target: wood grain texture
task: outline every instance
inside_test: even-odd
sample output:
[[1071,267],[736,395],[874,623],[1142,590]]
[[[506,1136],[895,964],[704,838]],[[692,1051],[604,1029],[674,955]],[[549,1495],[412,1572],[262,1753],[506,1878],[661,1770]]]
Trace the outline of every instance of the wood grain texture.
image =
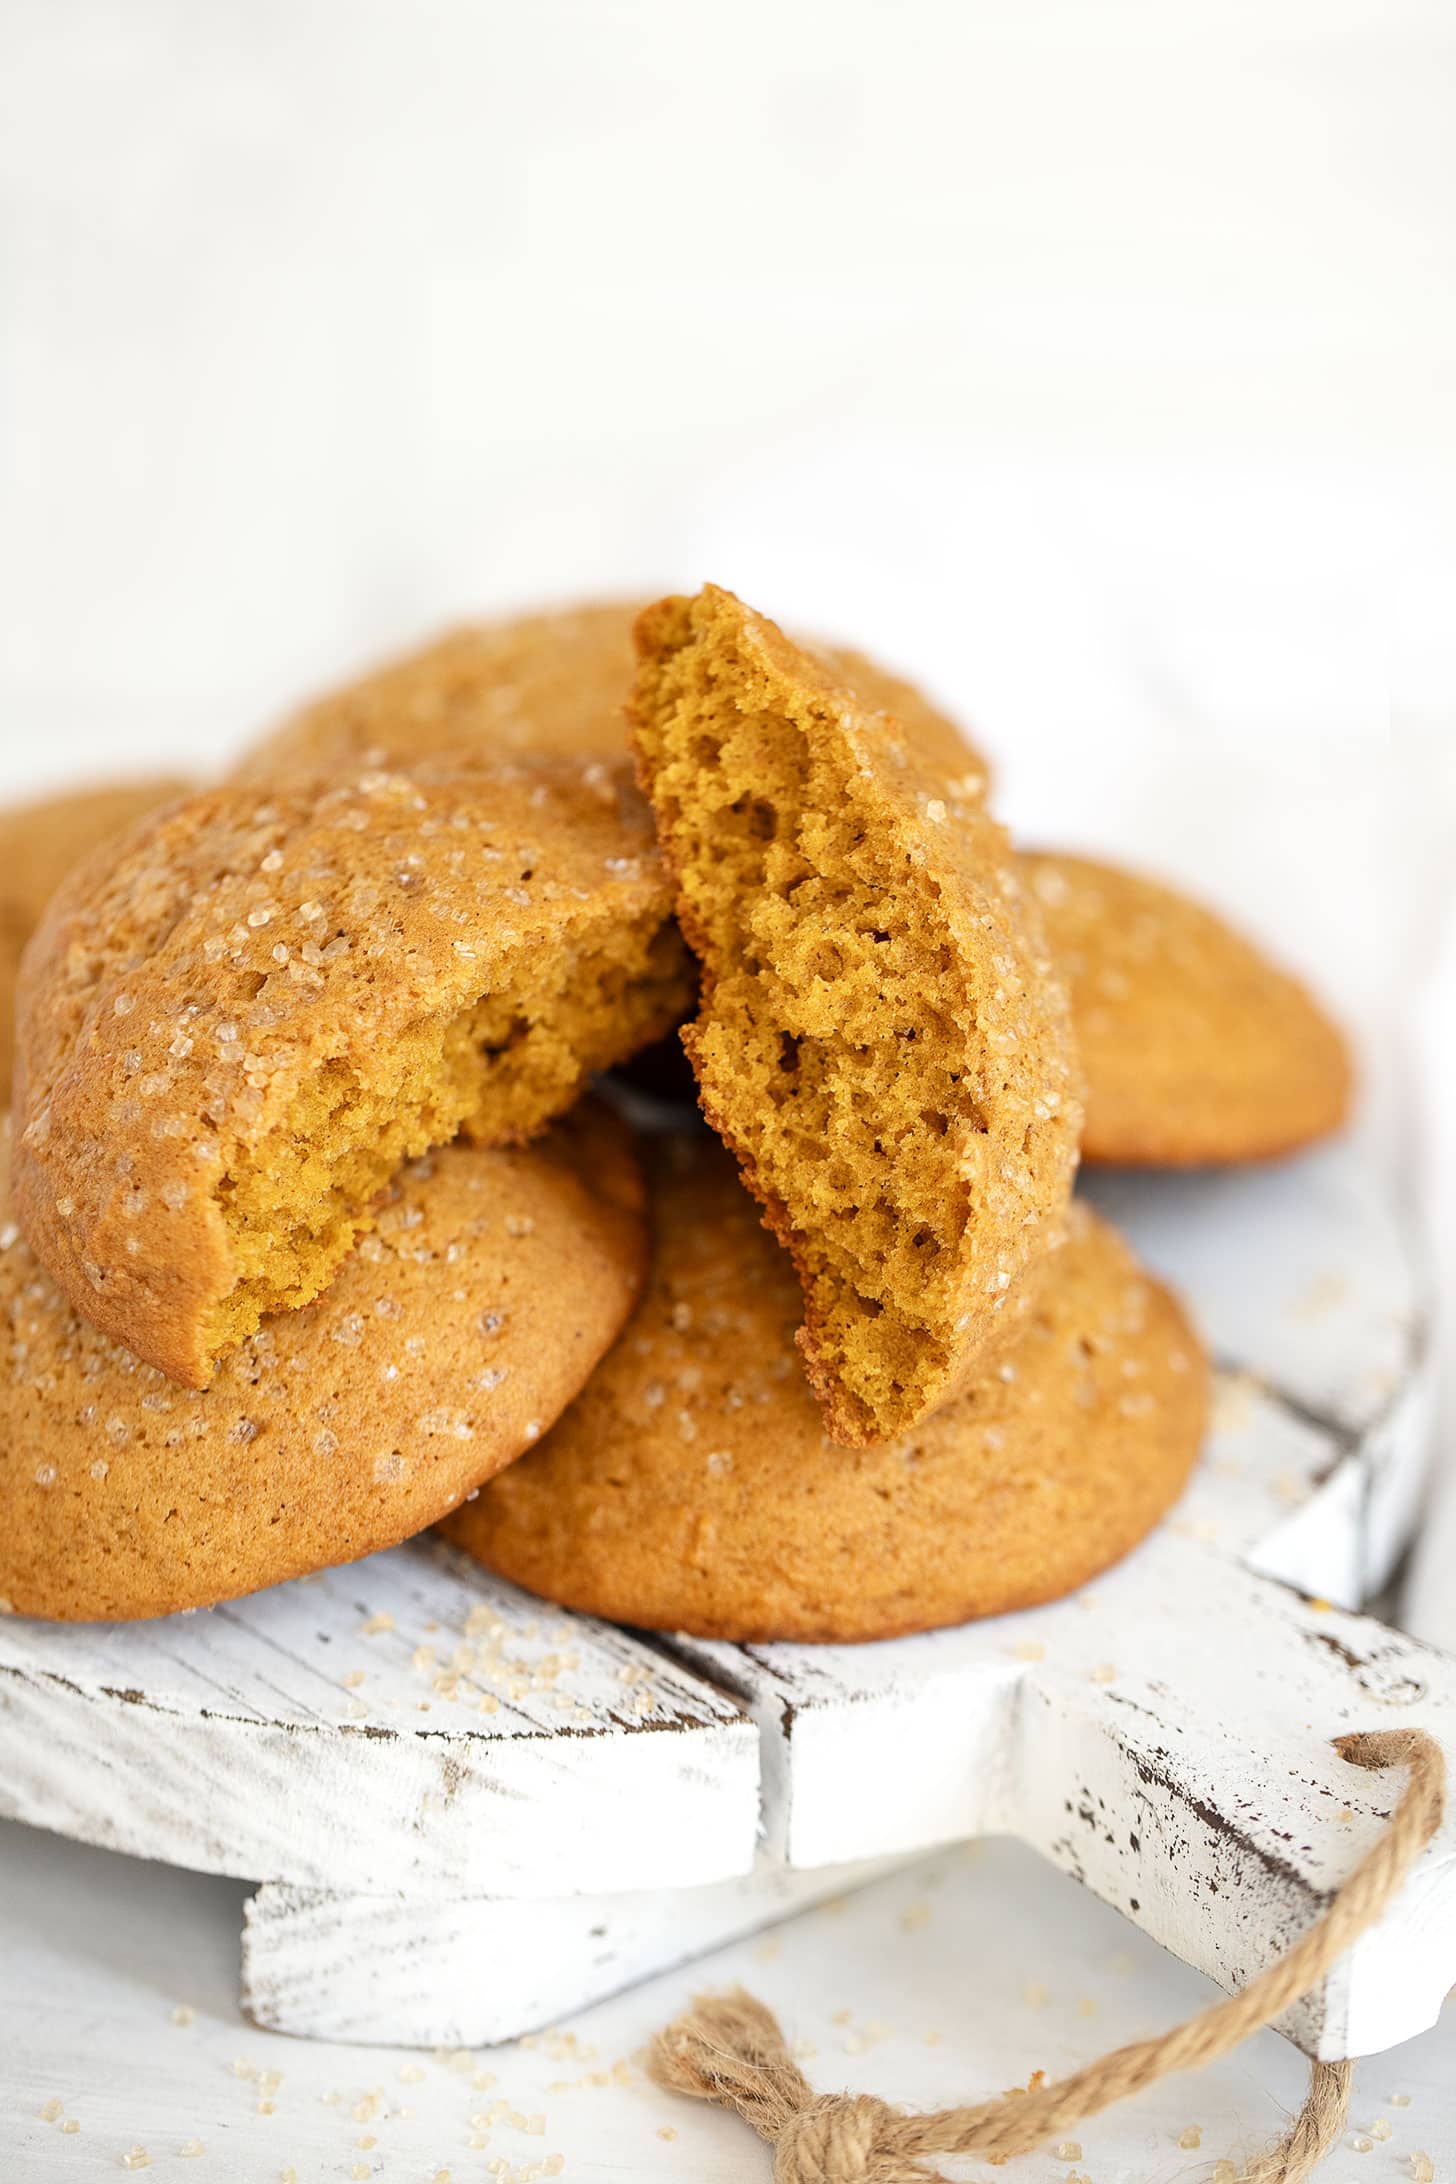
[[245,1906],[242,1999],[245,2012],[262,2028],[353,2042],[459,2047],[495,2043],[537,2029],[644,1979],[892,1872],[907,1861],[892,1858],[797,1870],[766,1859],[749,1876],[694,1888],[567,1897],[551,1901],[354,1896],[267,1883]]
[[728,1699],[622,1631],[560,1614],[493,1580],[437,1543],[423,1542],[204,1614],[139,1625],[66,1627],[12,1619],[0,1626],[0,1811],[108,1846],[210,1871],[369,1891],[491,1889],[526,1895],[692,1883],[749,1869],[758,1819],[755,1734]]

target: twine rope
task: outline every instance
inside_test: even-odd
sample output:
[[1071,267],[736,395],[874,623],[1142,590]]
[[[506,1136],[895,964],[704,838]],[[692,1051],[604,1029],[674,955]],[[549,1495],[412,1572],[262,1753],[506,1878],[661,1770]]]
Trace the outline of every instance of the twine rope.
[[[651,2072],[663,2088],[733,2108],[774,2150],[774,2184],[951,2184],[928,2160],[942,2154],[971,2154],[998,2162],[1025,2152],[1173,2073],[1205,2067],[1275,2020],[1314,1987],[1386,1909],[1441,1822],[1446,1768],[1440,1746],[1424,1730],[1410,1728],[1343,1736],[1334,1747],[1351,1764],[1375,1771],[1405,1767],[1408,1779],[1389,1825],[1332,1899],[1321,1918],[1289,1951],[1244,1988],[1162,2035],[1117,2049],[1054,2085],[939,2111],[910,2114],[869,2095],[816,2095],[793,2058],[773,2013],[741,1989],[697,1999],[691,2009],[656,2037]],[[1245,2169],[1239,2184],[1302,2184],[1343,2132],[1349,2105],[1352,2065],[1314,2061],[1305,2102],[1284,2140]]]

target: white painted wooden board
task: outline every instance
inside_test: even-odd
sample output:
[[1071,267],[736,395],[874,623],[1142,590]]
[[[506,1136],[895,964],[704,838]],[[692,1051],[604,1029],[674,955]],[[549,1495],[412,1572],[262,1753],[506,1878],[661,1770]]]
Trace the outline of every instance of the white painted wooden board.
[[134,1854],[207,1871],[369,1892],[546,1894],[687,1885],[748,1871],[759,1823],[756,1735],[730,1700],[625,1632],[562,1613],[494,1581],[443,1543],[424,1541],[211,1611],[141,1624],[62,1627],[14,1617],[0,1624],[0,1812]]
[[[675,1888],[677,1954],[782,1914],[783,1877],[748,1878],[756,1814],[769,1858],[802,1874],[994,1829],[1022,1835],[1183,1955],[1233,1984],[1303,1928],[1379,1823],[1390,1786],[1342,1766],[1327,1744],[1342,1728],[1378,1725],[1405,1703],[1456,1752],[1456,1670],[1373,1627],[1302,1603],[1287,1586],[1355,1602],[1385,1575],[1407,1534],[1424,1452],[1425,1376],[1418,1290],[1396,1228],[1346,1155],[1243,1176],[1098,1178],[1097,1195],[1187,1293],[1224,1368],[1213,1443],[1181,1509],[1136,1556],[1073,1600],[1034,1614],[876,1646],[744,1648],[643,1640],[530,1603],[434,1545],[420,1545],[205,1616],[107,1631],[0,1625],[0,1809],[140,1853],[268,1880],[248,1926],[248,1990],[271,2025],[431,2043],[444,2007],[460,2039],[502,2038],[662,1960],[659,1913],[619,1905],[610,1965],[592,1958],[591,1912],[562,1901],[523,1914],[510,1900]],[[1314,2052],[1378,2049],[1426,2022],[1456,1971],[1452,1846],[1442,1838],[1392,1921],[1287,2029]],[[552,1993],[511,1943],[537,1918],[562,1952]],[[419,1909],[416,1954],[401,1945],[400,1898]]]
[[[847,1842],[882,1854],[978,1834],[1010,1834],[1030,1843],[1184,1958],[1230,1987],[1242,1984],[1302,1932],[1384,1822],[1395,1787],[1338,1759],[1329,1741],[1345,1731],[1420,1722],[1456,1757],[1456,1661],[1367,1619],[1308,1602],[1197,1541],[1166,1537],[1082,1597],[1009,1621],[871,1649],[830,1649],[821,1661],[790,1647],[753,1648],[741,1686],[766,1738],[765,1771],[776,1781],[777,1853],[796,1866],[844,1855]],[[1432,2022],[1456,1974],[1456,1811],[1451,1812],[1396,1909],[1319,1996],[1293,2013],[1284,2029],[1309,2050],[1333,2058],[1392,2046]]]
[[267,1884],[247,1902],[243,1937],[242,2006],[247,2016],[264,2028],[355,2043],[457,2048],[493,2044],[551,2024],[622,1989],[892,1872],[909,1861],[895,1857],[797,1870],[765,1857],[750,1875],[706,1886],[555,1899],[372,1897]]

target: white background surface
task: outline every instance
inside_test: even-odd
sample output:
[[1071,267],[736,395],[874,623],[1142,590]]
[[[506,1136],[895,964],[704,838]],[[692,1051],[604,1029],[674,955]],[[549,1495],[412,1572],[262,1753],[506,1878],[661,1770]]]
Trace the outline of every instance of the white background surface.
[[[1051,2076],[1204,2005],[1215,1991],[1066,1879],[1014,1845],[995,1842],[931,1859],[862,1892],[581,2015],[556,2039],[446,2060],[269,2037],[237,2021],[233,1999],[242,1885],[119,1862],[104,1853],[0,1824],[0,1929],[17,1949],[25,1981],[0,1988],[0,2039],[15,2089],[6,2183],[86,2184],[123,2175],[122,2155],[142,2145],[157,2176],[185,2184],[274,2184],[289,2165],[303,2184],[365,2176],[385,2184],[429,2184],[443,2166],[452,2184],[518,2180],[554,2153],[564,2156],[563,2177],[609,2184],[768,2184],[769,2156],[738,2119],[660,2094],[642,2079],[640,2046],[700,1985],[741,1981],[784,2014],[814,2084],[856,2086],[925,2106],[1003,2090],[1042,2068]],[[1267,2033],[1198,2078],[1168,2081],[1130,2107],[1078,2128],[1079,2159],[1033,2155],[1005,2170],[952,2162],[955,2175],[1041,2184],[1078,2172],[1096,2184],[1204,2184],[1215,2160],[1252,2154],[1279,2133],[1304,2092],[1306,2066],[1278,2037]],[[1411,2152],[1429,2152],[1444,2184],[1456,2153],[1450,2110],[1456,2035],[1449,2011],[1436,2032],[1360,2067],[1353,2117],[1366,2130],[1383,2118],[1391,2137],[1331,2157],[1329,2184],[1409,2184]],[[470,2123],[503,2102],[507,2113],[479,2128]],[[542,2121],[532,2134],[510,2124],[509,2114]],[[1178,2143],[1191,2125],[1202,2134],[1197,2150]],[[196,2137],[206,2153],[188,2159],[178,2149]],[[190,2025],[171,2020],[179,2005],[196,2011]],[[9,2121],[0,2077],[0,2129]],[[55,2122],[36,2112],[59,2100]]]
[[[1409,1064],[1456,842],[1456,33],[1449,7],[1406,0],[1187,0],[1178,6],[747,0],[712,10],[655,0],[423,0],[11,0],[0,89],[7,265],[0,728],[6,789],[171,759],[208,769],[295,695],[452,615],[553,596],[722,580],[773,611],[879,649],[966,712],[998,759],[1004,815],[1039,838],[1123,849],[1206,888],[1317,976],[1361,1037],[1370,1091],[1363,1127],[1412,1197],[1431,1207],[1441,1078],[1421,1105]],[[83,2176],[82,2151],[201,2136],[216,2151],[187,2175],[349,2174],[320,2090],[391,2081],[386,2065],[286,2049],[300,2126],[290,2154],[225,2064],[278,2046],[228,2026],[237,1890],[153,1872],[0,1834],[0,2088],[27,2112],[54,2088],[75,2114],[100,2058],[133,2053],[137,2114],[27,2151],[21,2179]],[[1000,1854],[947,1880],[937,1916],[908,1936],[873,1906],[810,1922],[752,1977],[834,2056],[831,2010],[943,2031],[939,2049],[900,2033],[831,2073],[919,2099],[954,2099],[1171,2018],[1194,1985],[1055,1879]],[[751,2176],[753,2158],[731,2127],[621,2088],[550,2099],[548,2138],[469,2151],[418,2089],[409,2157],[355,2152],[379,2176],[482,2175],[490,2158],[566,2151],[572,2175]],[[1207,2149],[1271,2129],[1270,2090],[1293,2097],[1292,2062],[1267,2041],[1161,2116],[1204,2123]],[[1192,2171],[1148,2106],[1087,2136],[1093,2182]],[[1331,2162],[1331,2178],[1396,2176],[1411,2145],[1456,2164],[1456,2095],[1431,2095],[1388,2146]],[[1010,2005],[1033,1954],[1052,1993],[1100,1997],[1101,2016],[1022,2024]],[[604,2013],[592,2038],[617,2055],[689,1988],[683,1977]],[[1456,2082],[1450,2024],[1419,2058],[1365,2071],[1361,2098],[1422,2069]],[[165,2014],[196,1966],[207,2025],[186,2055]],[[1115,2010],[1096,1967],[1121,1947],[1136,1963]]]

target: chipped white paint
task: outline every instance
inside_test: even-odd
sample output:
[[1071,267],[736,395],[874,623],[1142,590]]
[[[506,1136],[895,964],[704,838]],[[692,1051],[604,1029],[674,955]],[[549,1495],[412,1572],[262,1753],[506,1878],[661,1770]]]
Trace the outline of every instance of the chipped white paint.
[[[734,1648],[740,1688],[762,1729],[777,1831],[768,1847],[795,1866],[845,1856],[848,1847],[885,1854],[978,1834],[1009,1833],[1029,1842],[1179,1954],[1228,1986],[1241,1984],[1305,1929],[1389,1812],[1392,1785],[1341,1762],[1329,1742],[1344,1731],[1418,1721],[1456,1757],[1456,1663],[1369,1620],[1305,1601],[1199,1541],[1164,1537],[1087,1593],[1044,1611],[877,1648]],[[1284,2030],[1330,2058],[1390,2046],[1432,2022],[1456,1973],[1456,1813],[1451,1814],[1396,1911],[1313,2003],[1294,2013]],[[685,1655],[722,1670],[728,1649],[684,1647]]]
[[[1020,1835],[1225,1985],[1242,1981],[1305,1927],[1380,1824],[1391,1786],[1344,1766],[1328,1742],[1342,1730],[1419,1719],[1456,1755],[1456,1663],[1288,1588],[1353,1605],[1384,1578],[1408,1536],[1426,1441],[1427,1391],[1417,1286],[1397,1230],[1346,1154],[1331,1153],[1281,1169],[1229,1177],[1099,1177],[1095,1193],[1189,1297],[1223,1368],[1214,1435],[1197,1480],[1162,1531],[1117,1570],[1055,1608],[878,1646],[749,1648],[645,1640],[530,1603],[434,1546],[419,1545],[208,1615],[110,1631],[0,1625],[0,1810],[117,1847],[266,1880],[246,1936],[248,1999],[262,2021],[287,2029],[402,2041],[502,2038],[777,1915],[825,1885],[824,1869],[992,1830]],[[1456,1973],[1456,1816],[1388,1920],[1285,2029],[1325,2056],[1375,2051],[1427,2024]],[[767,1865],[746,1879],[759,1806]]]
[[212,1611],[147,1624],[69,1627],[15,1619],[0,1624],[0,1812],[119,1850],[204,1870],[371,1892],[491,1890],[523,1896],[692,1884],[749,1870],[758,1810],[756,1739],[731,1702],[622,1631],[565,1615],[489,1579],[465,1558],[429,1541]]
[[766,1858],[751,1875],[706,1886],[554,1899],[370,1897],[268,1883],[249,1901],[244,1914],[242,2002],[245,2012],[261,2027],[350,2042],[469,2048],[509,2039],[553,2022],[628,1986],[891,1872],[906,1861],[891,1858],[797,1871]]

